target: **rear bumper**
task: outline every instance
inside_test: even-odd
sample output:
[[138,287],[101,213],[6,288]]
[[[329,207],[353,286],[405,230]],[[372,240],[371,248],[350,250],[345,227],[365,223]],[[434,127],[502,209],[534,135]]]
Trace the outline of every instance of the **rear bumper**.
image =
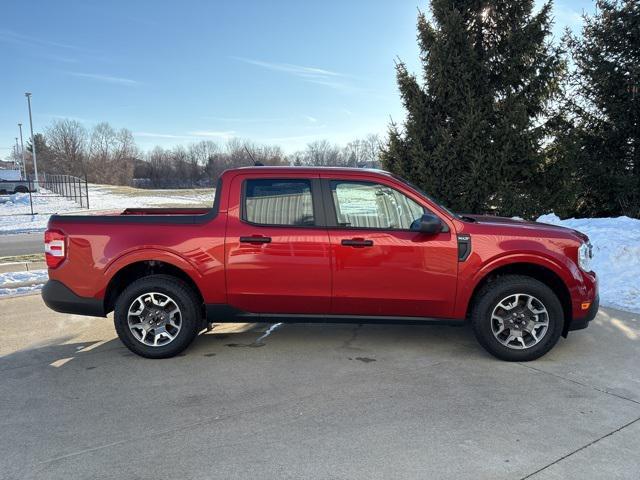
[[571,331],[585,329],[588,325],[590,321],[594,319],[598,311],[599,307],[599,295],[596,296],[590,307],[587,311],[585,316],[580,318],[574,318],[570,324],[568,330]]
[[46,305],[53,310],[59,312],[90,316],[103,317],[105,316],[103,301],[99,299],[83,297],[77,295],[62,282],[55,280],[49,280],[43,287],[41,295]]

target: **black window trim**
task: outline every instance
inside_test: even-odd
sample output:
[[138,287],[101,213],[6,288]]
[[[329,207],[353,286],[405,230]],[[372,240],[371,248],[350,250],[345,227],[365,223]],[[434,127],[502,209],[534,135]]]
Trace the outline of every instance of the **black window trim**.
[[[380,181],[343,178],[334,177],[332,178],[325,178],[321,179],[322,192],[325,206],[327,213],[326,218],[327,222],[326,225],[328,229],[337,230],[355,230],[385,232],[402,232],[421,233],[416,230],[395,228],[373,227],[366,227],[344,226],[339,225],[337,221],[337,214],[332,194],[331,182],[358,183],[364,184],[383,185],[394,190],[407,198],[408,196],[396,188]],[[433,214],[439,217],[444,227],[441,233],[450,232],[447,223],[443,220],[439,214],[434,212],[423,204],[409,197],[413,201],[422,207],[425,211]]]
[[[312,177],[267,177],[261,176],[249,177],[243,178],[241,187],[240,210],[240,222],[257,227],[266,228],[294,228],[309,229],[326,228],[326,218],[324,205],[321,192],[320,179]],[[281,181],[285,182],[290,181],[302,181],[309,182],[311,192],[312,208],[314,219],[314,225],[265,224],[252,222],[247,219],[246,204],[246,194],[247,182],[253,180],[269,180],[275,182]]]

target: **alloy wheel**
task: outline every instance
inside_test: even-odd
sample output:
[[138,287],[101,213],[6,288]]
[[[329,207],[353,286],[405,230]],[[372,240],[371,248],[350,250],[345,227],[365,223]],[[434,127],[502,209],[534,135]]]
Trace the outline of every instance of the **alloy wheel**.
[[499,301],[493,310],[491,316],[491,327],[494,337],[503,345],[511,349],[521,350],[530,348],[539,343],[545,336],[549,329],[549,314],[544,304],[534,296],[523,293],[516,293],[508,296]]
[[150,292],[138,296],[131,304],[128,310],[127,321],[130,331],[137,340],[147,346],[158,347],[169,345],[178,335],[182,326],[182,314],[175,300],[165,294],[157,292]]

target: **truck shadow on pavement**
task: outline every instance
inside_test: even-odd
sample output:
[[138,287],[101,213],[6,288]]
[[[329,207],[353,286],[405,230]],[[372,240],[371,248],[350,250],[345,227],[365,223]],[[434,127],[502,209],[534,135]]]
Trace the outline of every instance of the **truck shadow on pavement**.
[[[0,357],[0,372],[30,367],[61,369],[72,367],[93,370],[102,363],[119,363],[125,358],[167,366],[174,362],[187,360],[191,363],[208,362],[214,357],[219,359],[232,355],[236,361],[241,357],[249,358],[254,355],[265,356],[266,352],[253,354],[251,350],[275,350],[280,358],[290,356],[292,361],[311,355],[340,355],[367,363],[378,354],[390,355],[403,354],[434,356],[440,355],[468,357],[487,357],[477,344],[469,328],[427,325],[313,324],[256,324],[219,324],[211,331],[200,334],[189,348],[172,359],[151,360],[140,357],[126,349],[118,338],[100,339],[77,342],[72,341],[76,336],[66,335],[50,339],[10,353]],[[94,319],[101,322],[106,319]]]
[[[93,370],[103,364],[128,366],[134,361],[166,368],[180,362],[187,362],[196,368],[201,362],[210,367],[214,358],[219,364],[268,358],[272,355],[298,363],[312,357],[320,359],[324,356],[368,363],[394,358],[407,358],[431,360],[443,359],[460,361],[493,359],[478,345],[469,327],[404,324],[282,324],[253,323],[249,324],[217,324],[213,331],[201,333],[189,348],[173,359],[151,360],[140,357],[131,352],[115,337],[73,343],[75,336],[67,335],[50,339],[0,357],[0,373],[30,367],[54,369],[77,368]],[[531,364],[559,362],[573,363],[593,350],[596,331],[615,337],[615,343],[630,346],[640,338],[636,329],[623,322],[606,312],[601,311],[591,328],[585,331],[571,333],[568,339],[562,339],[547,356]],[[95,318],[96,322],[109,320]]]

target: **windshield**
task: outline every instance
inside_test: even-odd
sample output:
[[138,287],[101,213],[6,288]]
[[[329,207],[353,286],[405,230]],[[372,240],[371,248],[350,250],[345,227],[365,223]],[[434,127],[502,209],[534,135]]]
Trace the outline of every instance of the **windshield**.
[[391,174],[392,177],[406,185],[428,199],[450,215],[455,218],[460,218],[458,214],[452,211],[448,207],[444,206],[442,202],[430,195],[420,188],[403,178],[394,174]]

